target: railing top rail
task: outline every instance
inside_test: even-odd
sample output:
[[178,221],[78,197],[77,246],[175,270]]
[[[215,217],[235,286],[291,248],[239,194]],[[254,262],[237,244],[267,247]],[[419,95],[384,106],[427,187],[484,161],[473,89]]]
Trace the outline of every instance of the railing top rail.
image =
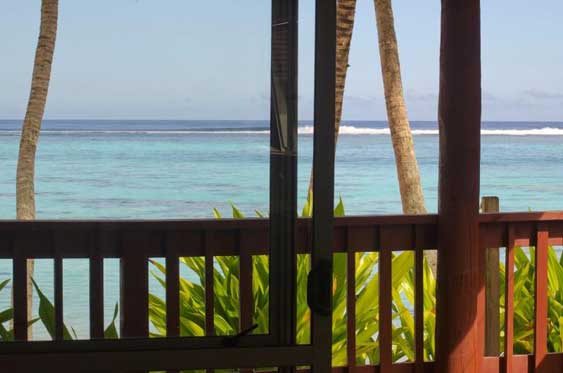
[[[70,220],[35,220],[31,221],[13,220],[0,220],[0,230],[10,230],[42,228],[49,229],[65,228],[88,229],[104,229],[108,230],[117,229],[141,229],[145,228],[171,230],[178,229],[189,229],[198,230],[205,229],[214,230],[256,228],[266,228],[268,224],[268,218],[247,218],[241,219],[224,218],[220,219],[163,219],[157,220],[149,219],[145,220],[141,219],[89,220],[76,219]],[[335,226],[364,225],[390,225],[413,224],[437,224],[437,214],[425,214],[423,215],[371,215],[339,217],[335,218]],[[298,218],[298,226],[305,226],[311,223],[311,218]]]
[[[68,220],[18,221],[10,220],[0,221],[0,258],[12,258],[16,255],[27,258],[51,258],[55,253],[66,258],[87,258],[94,254],[107,258],[118,257],[131,250],[147,256],[165,256],[169,248],[184,256],[223,255],[259,255],[268,253],[268,219],[249,218],[245,219],[144,220]],[[434,214],[416,215],[351,216],[335,218],[333,248],[335,252],[379,250],[384,247],[396,251],[418,248],[437,249],[437,230],[438,216]],[[517,225],[516,235],[518,239],[529,239],[540,225],[549,232],[550,244],[559,245],[563,240],[563,211],[548,212],[502,213],[480,214],[482,247],[505,246],[507,225]],[[310,246],[311,219],[302,218],[297,221],[297,252],[308,253]],[[383,233],[390,238],[383,242],[378,241]]]
[[[179,255],[187,256],[218,255],[259,255],[268,253],[268,219],[249,218],[245,219],[154,220],[117,220],[113,221],[75,220],[58,221],[54,220],[32,221],[0,221],[0,258],[11,258],[16,255],[28,258],[49,258],[53,256],[56,248],[58,255],[67,258],[84,258],[96,253],[102,257],[121,257],[124,252],[135,251],[140,255],[151,256],[164,256],[169,248]],[[388,216],[352,216],[335,218],[333,248],[336,252],[377,250],[382,247],[391,246],[391,250],[414,250],[414,229],[418,231],[417,243],[426,248],[436,248],[435,235],[437,220],[437,215],[392,215]],[[302,218],[297,221],[297,250],[301,253],[309,252],[312,219]],[[390,232],[393,239],[378,243],[379,235],[383,231]]]
[[500,223],[523,222],[540,222],[559,221],[563,221],[563,211],[540,211],[538,212],[521,212],[499,213],[486,213],[480,214],[479,219],[480,223]]
[[[173,230],[177,229],[188,230],[200,230],[204,229],[215,230],[264,228],[268,226],[268,218],[249,218],[239,219],[226,218],[222,219],[120,219],[110,220],[106,219],[94,220],[84,219],[62,220],[36,220],[32,221],[10,220],[0,220],[0,230],[39,229],[37,228],[52,229],[62,228],[118,230],[137,229],[154,229]],[[339,217],[335,218],[335,226],[340,227],[344,226],[422,224],[436,224],[438,220],[438,214],[422,214],[420,215],[363,215]],[[480,223],[550,221],[563,220],[563,211],[542,211],[538,212],[481,213],[479,217]],[[311,223],[311,218],[298,218],[298,226],[305,226]]]

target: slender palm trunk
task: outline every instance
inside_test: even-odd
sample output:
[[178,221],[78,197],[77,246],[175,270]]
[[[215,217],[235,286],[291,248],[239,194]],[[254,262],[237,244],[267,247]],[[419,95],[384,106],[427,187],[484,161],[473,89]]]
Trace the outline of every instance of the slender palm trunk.
[[[404,98],[400,64],[397,39],[395,31],[392,4],[392,0],[374,0],[382,72],[387,115],[395,157],[397,173],[403,210],[404,214],[425,214],[426,210],[420,177],[419,169],[415,153],[414,144]],[[437,264],[436,255],[429,254],[427,258],[434,271]]]
[[375,0],[376,15],[381,63],[388,120],[395,156],[402,203],[404,213],[413,214],[426,213],[419,172],[414,146],[404,98],[397,41],[395,31],[391,0]]
[[[355,17],[356,5],[356,0],[338,0],[337,11],[336,62],[336,85],[335,100],[336,104],[335,109],[335,140],[337,141],[341,122],[345,85],[348,67],[349,55]],[[308,195],[310,195],[313,189],[313,173],[311,170]]]
[[[42,0],[40,32],[36,51],[31,86],[31,90],[25,117],[22,128],[17,169],[16,192],[16,207],[17,219],[24,220],[32,220],[36,217],[34,183],[36,150],[48,92],[56,37],[58,17],[58,0]],[[28,318],[31,319],[32,297],[32,288],[30,279],[33,274],[34,265],[32,260],[28,260]]]

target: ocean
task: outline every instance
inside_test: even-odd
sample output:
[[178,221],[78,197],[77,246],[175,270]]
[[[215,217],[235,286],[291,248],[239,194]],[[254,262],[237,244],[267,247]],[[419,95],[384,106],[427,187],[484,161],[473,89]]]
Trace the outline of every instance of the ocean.
[[[44,124],[38,149],[36,168],[37,217],[43,219],[113,218],[117,219],[210,218],[215,207],[226,215],[230,214],[230,202],[234,203],[245,213],[252,217],[255,209],[268,213],[269,122],[262,121],[46,120]],[[563,122],[484,122],[482,126],[481,177],[481,195],[499,196],[502,211],[563,210]],[[343,121],[337,148],[335,198],[343,198],[346,214],[384,214],[401,213],[401,208],[393,152],[386,122]],[[15,219],[15,178],[21,121],[0,119],[0,219]],[[430,212],[437,211],[438,154],[438,124],[431,122],[413,122],[412,127],[427,207]],[[65,320],[75,327],[79,336],[87,337],[88,294],[84,291],[88,280],[87,261],[67,260],[65,264],[64,299],[72,299],[72,303],[65,306]],[[299,129],[299,207],[305,199],[312,158],[312,122],[302,122]],[[117,297],[117,261],[108,261],[106,268],[106,318],[110,319]],[[38,261],[36,275],[39,284],[52,299],[52,261]],[[0,260],[0,280],[11,276],[10,261]],[[0,311],[10,302],[8,290],[0,293]],[[47,336],[38,328],[37,338]]]

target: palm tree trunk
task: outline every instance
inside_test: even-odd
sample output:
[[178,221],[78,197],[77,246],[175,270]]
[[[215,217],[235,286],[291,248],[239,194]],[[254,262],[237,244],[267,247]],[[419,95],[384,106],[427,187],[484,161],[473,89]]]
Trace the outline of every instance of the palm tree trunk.
[[[403,210],[404,214],[425,214],[426,210],[420,177],[419,169],[415,153],[414,145],[404,98],[397,39],[394,24],[394,18],[391,0],[374,0],[382,72],[387,115],[396,162],[397,173]],[[427,258],[434,272],[436,268],[436,255],[428,253]]]
[[[350,48],[355,18],[356,0],[338,0],[337,9],[336,64],[336,85],[335,100],[336,104],[335,109],[335,141],[337,141],[341,122],[345,84],[347,74]],[[313,172],[311,171],[308,193],[308,198],[311,194],[313,189]]]
[[[39,37],[36,51],[29,99],[25,117],[22,128],[17,169],[16,192],[16,218],[22,220],[32,220],[36,217],[34,183],[36,147],[38,143],[40,130],[45,108],[49,85],[56,37],[58,18],[58,0],[42,0],[41,11],[41,21]],[[28,260],[28,319],[31,319],[32,299],[32,287],[30,279],[33,274],[34,265],[32,260]],[[31,328],[28,333],[31,337]]]
[[388,119],[395,156],[402,203],[404,213],[411,214],[420,214],[426,212],[415,151],[404,99],[397,41],[394,26],[394,21],[391,0],[375,0],[376,15],[380,54],[386,105]]

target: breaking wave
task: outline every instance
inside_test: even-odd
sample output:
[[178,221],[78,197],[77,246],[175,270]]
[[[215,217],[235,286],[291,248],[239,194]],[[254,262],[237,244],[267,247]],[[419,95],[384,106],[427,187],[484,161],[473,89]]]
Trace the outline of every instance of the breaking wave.
[[[563,136],[563,128],[558,128],[544,127],[546,128],[530,129],[481,129],[481,135],[500,136]],[[390,135],[390,130],[387,128],[372,128],[348,126],[341,126],[339,133],[341,135]],[[439,133],[438,129],[413,129],[412,131],[413,135],[438,135]],[[308,126],[299,128],[299,134],[313,134],[313,126]]]
[[[119,135],[195,135],[199,134],[222,135],[228,134],[269,135],[269,129],[257,128],[248,129],[226,128],[224,129],[202,129],[180,130],[43,130],[41,135],[106,135],[110,134]],[[488,136],[563,136],[563,128],[544,127],[546,128],[524,129],[481,129],[481,135]],[[387,128],[376,128],[345,126],[340,126],[340,135],[390,135],[390,130]],[[439,135],[438,129],[412,129],[413,135]],[[314,131],[313,126],[303,126],[298,129],[299,134],[306,135],[312,135]],[[4,131],[0,130],[0,135],[19,135],[21,131],[9,130]]]

